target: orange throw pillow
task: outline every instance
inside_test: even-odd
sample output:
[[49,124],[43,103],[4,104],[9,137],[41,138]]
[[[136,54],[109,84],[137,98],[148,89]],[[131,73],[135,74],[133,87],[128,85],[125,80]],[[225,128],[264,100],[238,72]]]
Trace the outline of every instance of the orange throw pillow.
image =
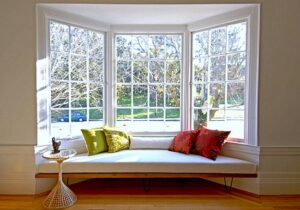
[[191,153],[200,155],[213,160],[216,160],[217,157],[221,152],[224,140],[227,138],[231,131],[227,131],[211,130],[204,127],[202,127],[199,134],[195,139],[193,148],[191,149]]
[[189,131],[181,131],[177,134],[169,148],[170,151],[173,151],[188,154],[194,143],[195,137],[198,135],[199,131],[197,130],[193,130]]

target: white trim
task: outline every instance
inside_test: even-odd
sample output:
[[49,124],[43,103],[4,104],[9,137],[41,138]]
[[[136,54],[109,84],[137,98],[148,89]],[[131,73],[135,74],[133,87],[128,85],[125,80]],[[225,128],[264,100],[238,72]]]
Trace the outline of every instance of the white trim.
[[234,157],[240,159],[245,160],[256,163],[258,166],[260,162],[260,155],[259,157],[260,152],[260,148],[259,147],[245,144],[234,143],[230,142],[226,142],[222,150],[222,154],[226,156]]
[[249,86],[248,88],[249,92],[247,97],[249,101],[247,104],[249,105],[248,110],[248,116],[246,116],[248,120],[247,124],[248,128],[244,130],[246,130],[245,136],[247,136],[247,143],[253,145],[258,145],[258,99],[259,77],[259,54],[260,42],[259,38],[260,32],[260,6],[258,3],[251,11],[248,24],[249,24],[248,28],[250,41],[249,42],[249,62],[248,71],[249,75],[248,76]]
[[300,154],[300,147],[260,147],[261,154],[259,155],[264,156],[295,156],[299,156]]
[[51,9],[46,6],[48,4],[38,3],[40,4],[36,4],[36,6],[37,10],[41,12],[46,18],[56,20],[67,23],[71,25],[79,26],[79,27],[97,30],[100,31],[109,31],[110,29],[110,25],[84,17],[85,16],[75,15],[71,13],[59,11],[54,9]]
[[134,34],[137,33],[147,33],[145,34],[154,33],[162,34],[169,33],[183,33],[187,31],[187,26],[185,25],[111,25],[111,31],[116,34],[119,33],[125,34],[126,33]]
[[191,39],[190,33],[186,30],[183,35],[182,45],[182,66],[181,79],[182,77],[181,86],[181,91],[182,89],[181,98],[181,128],[182,130],[186,130],[190,128],[190,118],[189,114],[190,100],[190,89],[189,84],[190,66],[190,49],[189,51],[190,43],[190,37]]
[[259,7],[259,4],[253,4],[248,7],[237,10],[223,14],[219,15],[213,17],[198,21],[188,24],[187,28],[188,28],[189,31],[197,31],[204,30],[209,28],[210,29],[216,27],[220,27],[223,25],[231,24],[232,23],[236,21],[239,21],[243,19],[249,15],[258,7]]

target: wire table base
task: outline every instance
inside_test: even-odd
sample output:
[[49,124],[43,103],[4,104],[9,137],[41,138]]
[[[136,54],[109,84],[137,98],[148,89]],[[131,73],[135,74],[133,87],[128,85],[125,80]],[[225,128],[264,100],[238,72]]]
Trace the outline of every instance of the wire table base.
[[56,186],[52,189],[50,193],[44,201],[43,206],[46,209],[61,209],[69,207],[73,205],[77,200],[77,198],[75,194],[63,183],[62,174],[62,169],[63,161],[76,154],[76,150],[62,150],[60,153],[56,154],[52,154],[51,151],[44,153],[43,157],[50,160],[54,160],[57,161],[59,167],[58,180]]
[[44,201],[43,206],[47,209],[61,209],[69,207],[73,205],[77,200],[77,198],[75,194],[62,182],[58,181],[58,182],[51,192]]

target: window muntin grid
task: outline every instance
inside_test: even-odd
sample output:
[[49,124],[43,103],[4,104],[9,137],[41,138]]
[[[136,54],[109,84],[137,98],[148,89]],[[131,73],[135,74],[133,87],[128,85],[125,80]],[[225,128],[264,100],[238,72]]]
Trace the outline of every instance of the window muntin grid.
[[49,75],[51,98],[50,112],[51,114],[50,122],[51,126],[51,135],[60,138],[71,138],[80,135],[80,129],[103,124],[104,66],[104,34],[102,33],[63,23],[57,21],[49,20]]
[[124,125],[133,131],[176,131],[180,130],[180,121],[181,117],[180,110],[181,96],[182,50],[182,35],[176,34],[117,34],[115,37],[115,63],[117,87],[116,88],[116,121],[117,125]]
[[200,123],[205,124],[211,128],[227,130],[231,130],[231,137],[244,139],[245,106],[247,66],[247,22],[243,21],[238,23],[230,24],[221,27],[217,27],[193,33],[192,36],[192,87],[193,127],[196,128]]

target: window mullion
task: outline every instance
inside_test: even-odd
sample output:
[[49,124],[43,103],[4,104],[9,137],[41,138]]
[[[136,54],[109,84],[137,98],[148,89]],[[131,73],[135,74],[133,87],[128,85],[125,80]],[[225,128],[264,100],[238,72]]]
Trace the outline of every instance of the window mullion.
[[211,83],[210,79],[211,65],[211,32],[209,29],[208,44],[208,67],[207,78],[208,76],[207,81],[207,101],[208,99],[207,108],[207,121],[206,119],[207,124],[208,124],[210,117],[210,89]]
[[71,28],[68,24],[69,31],[69,35],[68,52],[69,61],[68,66],[68,70],[69,76],[68,74],[69,96],[69,107],[68,111],[69,117],[69,134],[68,134],[72,139],[72,127],[71,122],[72,118],[71,105],[71,75],[72,68],[71,63],[72,59],[71,61],[71,40],[72,42],[71,37]]

